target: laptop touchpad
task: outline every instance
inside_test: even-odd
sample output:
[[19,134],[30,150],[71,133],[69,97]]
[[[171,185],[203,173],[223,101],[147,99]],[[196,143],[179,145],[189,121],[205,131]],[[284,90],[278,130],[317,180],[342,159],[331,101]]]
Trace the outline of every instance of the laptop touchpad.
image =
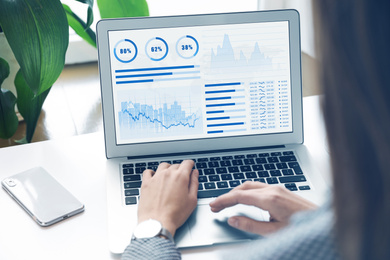
[[213,213],[210,209],[209,205],[199,205],[187,222],[192,240],[197,241],[201,241],[206,244],[214,244],[253,239],[259,238],[260,236],[238,230],[230,226],[227,222],[228,218],[232,216],[246,216],[261,221],[268,221],[269,217],[268,212],[259,209],[252,206],[239,205],[225,209],[218,213]]

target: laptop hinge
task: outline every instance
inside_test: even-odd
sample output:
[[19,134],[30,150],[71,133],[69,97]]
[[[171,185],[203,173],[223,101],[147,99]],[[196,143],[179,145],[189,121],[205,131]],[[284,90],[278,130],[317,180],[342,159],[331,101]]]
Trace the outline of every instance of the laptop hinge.
[[204,153],[210,154],[217,153],[234,152],[249,151],[254,150],[275,149],[285,148],[285,145],[279,145],[275,146],[267,146],[259,147],[241,148],[229,149],[225,149],[210,151],[200,151],[188,152],[176,153],[160,154],[148,155],[132,156],[128,156],[127,158],[128,160],[137,159],[142,159],[160,157],[165,157],[182,156],[195,155],[206,154]]

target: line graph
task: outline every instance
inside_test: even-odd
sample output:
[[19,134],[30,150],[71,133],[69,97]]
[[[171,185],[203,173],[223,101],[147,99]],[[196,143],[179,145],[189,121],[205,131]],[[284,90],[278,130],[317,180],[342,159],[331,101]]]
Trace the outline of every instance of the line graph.
[[200,108],[196,104],[193,108],[190,97],[177,97],[166,95],[162,93],[157,93],[156,95],[142,98],[138,97],[128,98],[120,103],[120,108],[117,113],[119,127],[119,131],[121,139],[156,139],[171,136],[182,136],[198,134],[202,133],[202,116]]

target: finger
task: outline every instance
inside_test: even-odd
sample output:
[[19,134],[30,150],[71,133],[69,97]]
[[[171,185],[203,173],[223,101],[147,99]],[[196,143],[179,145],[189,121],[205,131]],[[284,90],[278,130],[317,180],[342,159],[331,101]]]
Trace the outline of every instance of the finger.
[[194,161],[192,160],[184,160],[180,165],[179,169],[181,170],[185,170],[191,172],[190,170],[192,169],[194,165]]
[[192,170],[189,186],[189,193],[192,194],[197,195],[197,193],[199,185],[198,176],[199,178],[199,172],[196,168],[195,170]]
[[170,164],[166,163],[167,162],[164,162],[160,163],[156,171],[156,172],[159,171],[166,169],[170,167]]
[[264,199],[265,189],[258,189],[254,190],[235,190],[225,194],[217,198],[217,199],[210,203],[211,210],[214,212],[218,212],[227,207],[230,207],[239,204],[251,205],[267,210],[267,208],[264,204]]
[[145,171],[144,169],[143,175],[142,177],[143,181],[147,181],[151,178],[152,178],[155,172],[154,171],[150,169],[146,169]]
[[272,233],[280,229],[286,225],[285,223],[279,222],[271,222],[257,221],[247,217],[241,216],[235,216],[228,219],[228,224],[233,227],[243,231],[254,233],[261,235],[267,235]]
[[172,164],[168,167],[174,170],[178,169],[180,166],[180,164]]
[[241,190],[247,190],[254,189],[265,188],[270,186],[269,184],[261,183],[263,182],[251,181],[247,181],[241,185],[238,186],[233,189],[232,191]]

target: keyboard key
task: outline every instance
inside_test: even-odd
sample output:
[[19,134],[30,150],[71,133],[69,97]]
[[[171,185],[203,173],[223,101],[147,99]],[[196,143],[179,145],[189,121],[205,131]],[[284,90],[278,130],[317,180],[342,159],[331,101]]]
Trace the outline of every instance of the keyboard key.
[[220,176],[218,175],[209,175],[208,178],[209,176],[209,181],[216,182],[216,181],[220,181]]
[[298,166],[299,166],[298,162],[288,162],[288,166],[291,168]]
[[243,161],[245,166],[246,165],[251,165],[255,164],[255,160],[251,158],[249,159],[244,159]]
[[242,172],[247,172],[252,171],[252,167],[247,165],[243,166],[240,166],[241,173]]
[[135,167],[146,167],[146,163],[135,163]]
[[273,152],[272,151],[271,156],[281,156],[282,155],[281,152]]
[[165,163],[172,164],[172,161],[168,160],[164,160],[162,161],[161,162],[161,163]]
[[139,190],[137,189],[128,189],[126,190],[125,191],[125,196],[135,196],[139,195]]
[[283,155],[292,155],[295,153],[292,151],[287,151],[283,152]]
[[204,188],[203,189],[203,184],[201,183],[199,183],[198,190],[203,190]]
[[299,186],[299,190],[310,190],[311,189],[310,186],[306,185],[304,186]]
[[235,154],[234,159],[244,159],[245,157],[245,155],[236,155]]
[[209,163],[208,161],[208,166],[209,168],[213,168],[220,167],[219,162],[217,161],[210,161]]
[[216,173],[221,174],[227,173],[228,172],[226,168],[216,168],[215,171],[216,169]]
[[233,180],[233,178],[231,174],[222,174],[221,176],[221,180]]
[[276,163],[277,170],[278,169],[287,169],[288,167],[289,166],[285,163]]
[[196,168],[199,169],[208,168],[207,163],[203,162],[199,162],[197,163],[196,164]]
[[243,173],[234,173],[233,176],[235,180],[240,179],[245,179],[245,177]]
[[279,171],[281,170],[270,170],[269,172],[271,176],[282,176],[281,172]]
[[201,169],[197,169],[199,173],[199,175],[204,175],[203,170]]
[[232,160],[233,158],[233,156],[222,156],[222,160]]
[[228,186],[229,186],[227,182],[223,181],[224,182],[217,182],[217,187],[221,189],[222,188],[228,188]]
[[279,177],[279,181],[282,183],[297,182],[302,182],[306,181],[306,180],[305,176],[301,175],[302,176],[287,176]]
[[159,162],[155,161],[153,162],[148,162],[148,166],[158,166],[159,164]]
[[257,176],[262,177],[269,177],[269,175],[268,171],[260,171],[256,173],[259,175]]
[[184,160],[173,160],[172,163],[175,164],[182,164],[180,163]]
[[231,166],[231,162],[229,161],[220,161],[220,166],[222,167],[226,167]]
[[210,157],[210,161],[218,161],[222,159],[219,157]]
[[269,163],[275,163],[279,162],[279,159],[276,157],[268,157],[267,159]]
[[197,161],[200,162],[206,162],[210,160],[207,158],[198,158]]
[[124,167],[123,172],[124,175],[129,174],[134,174],[134,168],[125,168]]
[[126,205],[130,205],[137,204],[137,198],[135,197],[126,197],[125,200]]
[[293,168],[293,169],[296,175],[302,175],[303,174],[302,170],[299,165],[294,167]]
[[271,177],[266,179],[268,184],[275,184],[279,183],[277,178],[275,177]]
[[239,168],[236,166],[231,166],[233,167],[228,167],[228,169],[229,173],[233,173],[240,172]]
[[140,188],[142,183],[141,181],[135,181],[133,182],[128,182],[124,183],[124,187],[125,189],[136,188]]
[[293,155],[289,155],[291,156],[280,156],[279,158],[281,162],[290,162],[297,161],[296,157]]
[[215,169],[211,168],[207,169],[203,169],[203,173],[206,175],[210,175],[215,174]]
[[232,160],[232,165],[234,166],[238,166],[243,165],[243,161],[240,159],[234,159],[236,160]]
[[204,188],[207,189],[215,189],[216,187],[215,183],[204,183]]
[[248,181],[252,181],[252,179],[243,179],[242,181],[241,179],[241,184],[242,184]]
[[275,164],[264,164],[264,169],[269,170],[275,170],[276,169]]
[[124,164],[123,163],[122,168],[129,168],[134,167],[134,164],[130,163],[131,164]]
[[298,190],[296,184],[294,183],[287,183],[286,182],[285,187],[291,191],[297,191]]
[[283,169],[282,171],[283,175],[286,175],[284,176],[289,175],[294,175],[294,173],[292,169]]
[[246,172],[245,174],[246,178],[257,178],[258,177],[256,173],[254,172]]
[[257,155],[260,157],[268,157],[269,155],[269,153],[261,153]]
[[256,163],[261,164],[268,163],[266,159],[264,158],[257,158],[255,159]]
[[261,183],[266,183],[266,180],[263,178],[257,178],[259,179],[254,179],[254,181],[263,182]]
[[208,198],[217,197],[230,191],[232,189],[230,188],[226,188],[224,189],[206,190],[198,191],[198,198]]
[[146,167],[137,167],[136,169],[135,167],[135,172],[138,174],[144,173],[142,172],[146,170]]
[[123,180],[126,182],[133,181],[137,181],[141,180],[141,176],[139,175],[127,175],[123,177]]
[[236,180],[232,180],[234,181],[229,181],[230,188],[231,187],[235,187],[240,185],[241,184],[240,181]]
[[248,154],[247,153],[246,158],[257,158],[257,154]]
[[255,171],[260,171],[264,170],[264,169],[263,165],[252,165],[252,169]]
[[200,181],[198,182],[208,182],[207,176],[199,176],[198,180]]
[[159,166],[149,166],[146,168],[154,171],[156,171],[158,167]]

